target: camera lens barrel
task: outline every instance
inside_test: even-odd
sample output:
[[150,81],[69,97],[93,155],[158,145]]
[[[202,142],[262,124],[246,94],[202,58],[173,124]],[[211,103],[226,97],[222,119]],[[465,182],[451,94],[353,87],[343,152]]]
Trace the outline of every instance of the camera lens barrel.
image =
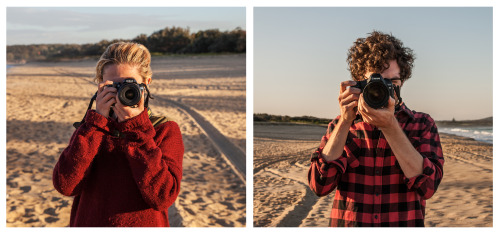
[[117,95],[121,103],[127,106],[132,106],[137,105],[140,101],[142,97],[142,88],[138,85],[134,79],[126,79],[119,87]]
[[389,98],[389,91],[386,85],[381,81],[377,81],[375,82],[369,82],[363,91],[363,96],[366,103],[371,107],[375,109],[377,109],[387,105]]
[[356,86],[361,87],[363,93],[363,97],[367,105],[375,109],[378,109],[388,105],[389,97],[394,97],[393,90],[393,86],[391,81],[387,79],[384,79],[381,75],[377,73],[373,73],[368,80],[360,81]]

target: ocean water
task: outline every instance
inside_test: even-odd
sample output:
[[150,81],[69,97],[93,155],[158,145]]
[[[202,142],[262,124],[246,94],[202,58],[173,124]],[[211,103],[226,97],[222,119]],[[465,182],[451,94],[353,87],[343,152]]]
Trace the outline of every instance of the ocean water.
[[475,139],[475,140],[489,143],[493,144],[493,128],[491,127],[447,127],[445,128],[439,128],[438,131],[440,132],[457,135],[460,136],[469,137]]

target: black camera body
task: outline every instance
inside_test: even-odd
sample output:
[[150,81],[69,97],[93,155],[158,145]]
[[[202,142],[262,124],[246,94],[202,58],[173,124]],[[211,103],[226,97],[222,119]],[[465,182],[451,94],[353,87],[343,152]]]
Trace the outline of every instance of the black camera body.
[[[117,89],[117,95],[121,103],[128,106],[134,106],[138,104],[142,98],[144,90],[148,91],[144,102],[144,107],[148,107],[149,98],[153,99],[148,89],[147,85],[143,84],[138,84],[135,79],[131,78],[127,78],[122,82],[115,82],[111,85],[106,85],[106,87],[113,87]],[[98,91],[92,97],[86,112],[92,108],[93,102],[97,99]],[[73,126],[78,129],[85,121],[86,113],[83,119],[79,122],[74,122]],[[109,116],[113,116],[113,110],[114,109],[110,108]]]
[[370,78],[362,81],[357,81],[357,85],[351,86],[362,90],[364,100],[371,108],[378,109],[384,107],[388,105],[389,97],[394,98],[394,87],[391,80],[383,78],[379,73],[373,73]]
[[119,100],[123,105],[130,106],[134,106],[138,104],[142,98],[142,95],[144,91],[144,84],[138,84],[135,79],[131,78],[127,78],[122,82],[114,82],[113,85],[105,85],[108,87],[113,87],[117,89],[117,95]]

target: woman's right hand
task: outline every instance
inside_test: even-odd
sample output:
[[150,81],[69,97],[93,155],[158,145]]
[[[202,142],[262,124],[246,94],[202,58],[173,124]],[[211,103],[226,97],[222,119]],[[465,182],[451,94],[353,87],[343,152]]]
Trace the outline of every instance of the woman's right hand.
[[351,81],[347,81],[341,82],[339,95],[338,99],[341,113],[341,119],[351,123],[356,117],[358,102],[361,91],[360,89],[352,87],[350,86],[356,85],[356,81],[349,80]]
[[113,87],[106,87],[106,85],[112,85],[113,83],[114,82],[108,80],[108,81],[103,82],[99,83],[98,88],[96,100],[96,112],[102,115],[106,118],[108,119],[111,106],[115,104],[116,102],[116,98],[117,89]]

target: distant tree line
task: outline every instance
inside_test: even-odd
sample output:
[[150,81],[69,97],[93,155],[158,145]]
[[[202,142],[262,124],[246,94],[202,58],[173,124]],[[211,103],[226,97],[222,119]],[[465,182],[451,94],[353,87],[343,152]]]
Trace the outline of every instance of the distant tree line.
[[[253,117],[254,122],[268,122],[297,123],[322,124],[326,124],[331,123],[332,119],[319,118],[311,116],[291,117],[287,115],[273,115],[262,113],[255,113]],[[484,126],[493,127],[493,117],[484,118],[475,120],[461,120],[459,121],[454,119],[450,120],[445,120],[435,121],[438,127],[455,127],[460,126],[464,127],[469,126]]]
[[254,114],[254,121],[257,122],[293,122],[300,123],[321,124],[327,124],[332,121],[330,120],[332,119],[319,118],[311,116],[289,117],[291,116],[285,115],[286,116],[278,115],[271,115],[263,113],[256,113],[258,114]]
[[211,29],[190,33],[189,28],[171,27],[167,27],[151,34],[152,35],[141,34],[131,40],[125,40],[117,39],[109,41],[105,40],[92,44],[49,44],[17,45],[7,46],[7,62],[14,63],[32,61],[56,61],[66,59],[82,58],[96,56],[100,56],[108,45],[119,41],[136,42],[144,45],[154,54],[188,54],[211,53],[246,53],[246,31],[239,28],[229,31],[222,32],[217,29]]
[[487,117],[485,118],[473,120],[455,120],[455,118],[452,118],[452,120],[439,120],[435,121],[437,126],[440,127],[457,127],[462,126],[460,127],[473,126],[493,126],[493,117]]

